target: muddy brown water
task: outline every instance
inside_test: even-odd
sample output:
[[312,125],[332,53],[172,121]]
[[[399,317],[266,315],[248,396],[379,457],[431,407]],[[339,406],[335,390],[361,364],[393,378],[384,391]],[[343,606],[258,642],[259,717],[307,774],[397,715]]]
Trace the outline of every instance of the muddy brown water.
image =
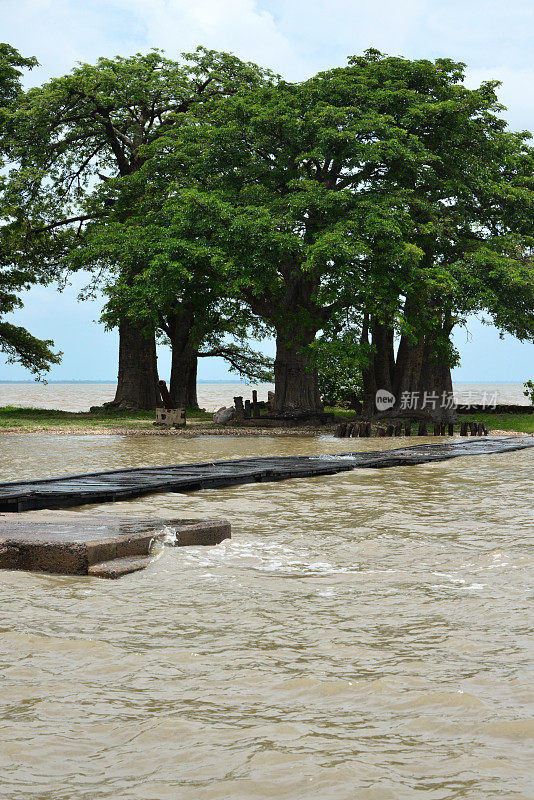
[[[534,571],[533,535],[533,451],[500,455],[468,457],[446,462],[205,491],[190,495],[161,494],[112,505],[82,508],[77,512],[160,517],[223,516],[232,520],[233,539],[215,548],[168,549],[148,570],[110,583],[96,579],[0,572],[0,797],[5,800],[252,800],[267,798],[295,800],[443,800],[451,798],[533,800],[532,740],[534,736],[532,579]],[[199,437],[195,439],[99,436],[5,435],[0,438],[0,481],[149,464],[158,465],[256,455],[341,452],[348,444],[328,437],[290,438]],[[351,442],[351,448],[391,447],[391,441]]]
[[[21,407],[30,407],[60,409],[71,411],[88,411],[90,406],[99,405],[113,399],[116,389],[116,383],[47,383],[42,382],[0,383],[0,406],[9,405]],[[524,387],[522,383],[454,383],[454,390],[458,403],[490,403],[529,404],[528,399],[523,395]],[[275,389],[273,384],[260,384],[254,387],[243,383],[233,382],[205,382],[197,385],[199,405],[209,411],[214,411],[223,406],[232,405],[234,396],[239,395],[250,398],[252,389],[257,388],[259,400],[267,400],[267,391]]]

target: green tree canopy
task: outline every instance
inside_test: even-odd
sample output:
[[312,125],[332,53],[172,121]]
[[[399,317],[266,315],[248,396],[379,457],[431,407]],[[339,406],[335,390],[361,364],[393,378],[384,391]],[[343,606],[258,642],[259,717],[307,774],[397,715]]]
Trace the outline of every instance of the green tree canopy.
[[[191,188],[176,185],[172,198],[177,235],[212,248],[214,258],[225,263],[229,282],[252,310],[277,331],[276,408],[281,412],[321,410],[316,376],[308,348],[334,315],[347,308],[361,312],[363,329],[372,332],[376,378],[382,388],[414,389],[416,369],[433,357],[447,371],[453,357],[449,337],[453,325],[475,310],[485,309],[501,327],[521,336],[531,336],[533,301],[529,235],[532,229],[532,154],[526,135],[507,132],[491,81],[472,91],[463,85],[464,65],[447,59],[412,61],[369,51],[363,56],[350,59],[349,66],[324,72],[300,85],[284,83],[262,87],[252,94],[237,94],[219,105],[205,125],[176,131],[167,157],[181,165],[188,162]],[[402,337],[398,365],[392,352],[395,332]]]
[[[51,365],[60,361],[60,354],[52,352],[53,342],[36,338],[25,329],[5,320],[5,315],[21,307],[20,292],[39,282],[47,282],[48,276],[39,263],[28,266],[18,264],[17,255],[20,243],[15,231],[13,209],[6,194],[6,179],[3,175],[0,179],[0,350],[7,358],[8,363],[18,362],[34,374],[38,376],[47,371]],[[0,43],[0,167],[5,167],[10,152],[8,135],[10,120],[22,95],[20,80],[24,68],[30,69],[37,64],[36,58],[24,58],[16,49],[5,43]]]
[[[130,57],[101,58],[96,65],[80,64],[71,72],[21,96],[9,125],[9,157],[14,164],[6,190],[18,226],[20,264],[33,269],[37,263],[56,277],[82,267],[93,271],[96,285],[107,285],[119,275],[122,282],[132,281],[144,265],[125,258],[117,273],[116,253],[136,237],[127,226],[140,217],[140,207],[148,198],[139,195],[135,175],[152,155],[155,143],[173,130],[209,114],[215,104],[244,85],[254,85],[264,77],[261,69],[226,54],[200,48],[176,62],[155,51]],[[148,408],[154,405],[157,378],[154,335],[123,307],[126,315],[118,320],[121,339],[117,401]],[[106,226],[110,227],[109,242],[123,232],[123,244],[111,251],[106,249]]]
[[196,188],[188,189],[178,185],[169,202],[175,209],[174,230],[186,241],[192,239],[212,248],[213,257],[224,263],[230,286],[277,334],[277,357],[275,365],[277,411],[284,412],[315,412],[321,409],[316,373],[311,365],[307,349],[334,312],[355,303],[355,298],[371,291],[373,266],[381,261],[401,267],[420,257],[418,251],[405,245],[403,231],[405,212],[395,193],[377,192],[371,177],[383,166],[403,152],[409,151],[413,160],[420,157],[418,142],[398,133],[391,121],[379,114],[363,114],[356,106],[357,95],[349,89],[347,97],[339,97],[328,76],[322,75],[301,85],[283,83],[236,95],[220,105],[207,125],[176,132],[174,157],[179,165],[189,158],[189,175],[196,180]]

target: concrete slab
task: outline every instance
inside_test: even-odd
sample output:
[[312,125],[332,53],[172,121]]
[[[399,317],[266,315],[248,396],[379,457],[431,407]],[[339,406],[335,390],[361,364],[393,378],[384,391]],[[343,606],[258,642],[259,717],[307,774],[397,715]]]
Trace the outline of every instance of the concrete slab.
[[231,536],[230,524],[224,520],[175,519],[152,520],[59,512],[29,512],[25,514],[0,514],[0,569],[39,571],[58,574],[73,574],[115,578],[146,567],[165,544],[174,546],[215,545]]

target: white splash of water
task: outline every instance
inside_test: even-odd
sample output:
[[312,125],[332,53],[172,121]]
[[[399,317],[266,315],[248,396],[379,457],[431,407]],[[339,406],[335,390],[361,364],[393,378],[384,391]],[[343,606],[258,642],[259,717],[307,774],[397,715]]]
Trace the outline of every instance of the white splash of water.
[[164,526],[162,531],[159,535],[159,539],[164,546],[172,547],[177,546],[178,540],[178,535],[176,529],[170,526]]
[[164,526],[162,530],[156,536],[152,538],[149,547],[149,552],[160,555],[164,548],[165,547],[173,547],[177,546],[178,540],[178,535],[175,528],[168,526]]

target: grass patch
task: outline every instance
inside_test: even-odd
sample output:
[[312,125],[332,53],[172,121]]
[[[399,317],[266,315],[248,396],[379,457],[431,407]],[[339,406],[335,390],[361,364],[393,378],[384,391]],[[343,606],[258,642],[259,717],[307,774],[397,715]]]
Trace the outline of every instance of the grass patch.
[[[155,411],[117,411],[75,412],[53,409],[25,408],[10,406],[0,407],[0,428],[29,428],[38,427],[49,428],[63,427],[68,428],[101,427],[108,428],[145,427],[151,425],[155,419]],[[189,419],[205,421],[212,419],[212,414],[197,410],[188,410],[187,415]]]
[[346,419],[352,419],[356,416],[356,412],[352,409],[348,409],[339,407],[333,407],[325,406],[325,413],[333,413],[336,419],[340,422]]
[[479,413],[471,414],[467,413],[459,415],[459,421],[472,421],[486,425],[491,430],[504,430],[517,431],[525,433],[534,433],[534,414],[507,413],[503,414],[483,413]]

